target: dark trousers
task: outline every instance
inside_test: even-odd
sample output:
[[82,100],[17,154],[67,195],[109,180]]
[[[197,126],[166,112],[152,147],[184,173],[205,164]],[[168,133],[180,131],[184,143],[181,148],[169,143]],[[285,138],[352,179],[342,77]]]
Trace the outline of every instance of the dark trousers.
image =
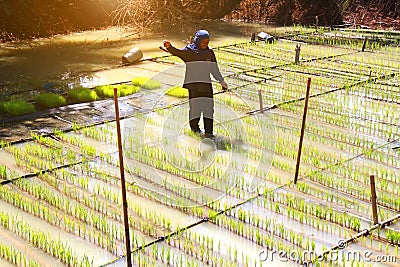
[[200,132],[199,123],[201,115],[203,113],[203,118],[205,134],[213,134],[213,116],[214,110],[213,91],[210,83],[206,85],[202,84],[203,86],[193,88],[189,89],[189,121],[190,127],[193,132]]

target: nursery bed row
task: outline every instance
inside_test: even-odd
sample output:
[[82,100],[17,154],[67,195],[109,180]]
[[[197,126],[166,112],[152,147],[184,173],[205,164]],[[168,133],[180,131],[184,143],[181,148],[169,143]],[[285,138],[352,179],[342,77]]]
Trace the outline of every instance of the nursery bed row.
[[[366,176],[368,179],[369,175],[366,173],[369,172],[364,170],[361,174],[358,179],[361,179],[363,182],[366,181]],[[312,155],[313,155],[320,159],[317,161],[321,162],[321,157],[320,152],[315,151]],[[388,183],[383,180],[381,182],[382,184],[380,188],[383,189],[387,189]],[[293,159],[294,159],[295,155],[296,142],[294,140],[293,143],[293,152],[294,154],[289,157]],[[330,156],[331,160],[330,164],[335,164],[337,162],[337,158],[333,156],[334,157]],[[306,153],[314,151],[315,149],[312,148],[312,146],[309,148],[307,148]],[[278,152],[280,151],[278,147],[278,150],[275,150],[278,154],[283,152]],[[287,145],[287,141],[290,139],[285,138],[284,140],[286,143]],[[390,187],[392,191],[393,190],[396,191],[396,189],[393,189],[391,185]],[[374,171],[375,171],[375,169],[371,170]],[[329,165],[329,164],[327,165],[328,167]],[[354,170],[351,171],[354,172]],[[393,175],[395,174],[393,173],[392,173]],[[389,184],[391,184],[390,181]],[[278,143],[279,145],[279,140]]]
[[355,96],[364,98],[376,101],[380,101],[384,102],[391,103],[398,105],[400,104],[400,95],[399,86],[394,83],[390,83],[391,80],[386,81],[382,81],[378,80],[376,83],[370,84],[366,84],[361,87],[354,87],[348,90],[348,93]]
[[[265,43],[259,42],[255,44],[249,43],[235,46],[235,48],[242,49],[249,53],[254,53],[259,55],[263,55],[267,54],[269,56],[275,57],[279,59],[288,59],[285,61],[293,61],[295,56],[295,51],[296,43],[282,39],[273,45]],[[304,43],[300,43],[300,60],[306,61],[328,56],[340,55],[348,53],[354,52],[354,50],[338,47],[322,47],[318,45],[313,45]]]
[[[302,160],[303,164],[301,173],[306,177],[309,177],[321,179],[325,181],[324,185],[331,187],[334,183],[337,188],[341,188],[347,192],[351,192],[355,195],[361,188],[365,188],[360,199],[368,199],[369,193],[369,175],[376,172],[378,169],[382,173],[382,170],[388,170],[384,165],[371,165],[355,162],[339,163],[340,165],[336,166],[337,162],[332,162],[324,165],[321,156],[321,151],[317,152],[312,145],[306,143],[305,150],[309,153],[303,153]],[[397,184],[387,180],[386,181],[384,176],[383,179],[377,179],[376,184],[377,182],[378,193],[383,196],[382,203],[397,210],[400,208],[396,196],[392,196],[393,193],[397,194]],[[318,166],[322,165],[328,170],[323,172],[307,168],[307,164]],[[389,173],[398,179],[398,171],[393,170]],[[277,142],[277,151],[278,155],[282,149]],[[288,158],[294,158],[291,155],[286,152],[283,154],[290,157]],[[288,143],[288,139],[285,139],[286,150]],[[324,152],[325,156],[329,155]]]
[[[377,136],[383,138],[387,138],[390,140],[397,139],[398,134],[397,130],[397,126],[384,124],[374,123],[370,121],[362,120],[355,118],[352,119],[349,115],[342,114],[342,115],[337,114],[330,111],[323,111],[319,105],[315,104],[312,107],[312,103],[308,110],[308,115],[312,118],[316,120],[322,121],[332,125],[335,125],[339,127],[349,128],[360,133]],[[288,105],[282,105],[280,108],[287,111],[299,114],[303,111],[303,106],[299,103],[295,103]],[[390,163],[396,165],[396,162]]]
[[383,47],[393,46],[395,47],[399,45],[399,41],[398,36],[394,35],[383,34],[375,33],[371,33],[352,31],[335,30],[335,31],[328,30],[322,29],[318,29],[318,31],[310,32],[301,31],[301,32],[297,34],[290,37],[291,40],[327,46],[344,47],[354,49],[361,49],[363,45],[365,38],[367,38],[366,49],[379,49]]

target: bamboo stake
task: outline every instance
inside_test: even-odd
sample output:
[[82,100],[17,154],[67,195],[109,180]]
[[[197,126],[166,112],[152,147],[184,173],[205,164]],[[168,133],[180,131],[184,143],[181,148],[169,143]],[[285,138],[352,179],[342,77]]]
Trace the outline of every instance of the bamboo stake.
[[365,37],[364,40],[362,48],[362,52],[365,52],[366,45],[367,41],[367,37]]
[[375,184],[375,177],[374,175],[370,175],[370,182],[371,190],[372,202],[372,206],[373,218],[374,224],[378,224],[378,220],[377,205],[377,200]]
[[298,152],[296,167],[295,172],[294,180],[294,184],[298,183],[297,182],[299,170],[301,155],[303,140],[305,128],[306,119],[308,104],[310,90],[311,78],[308,78],[306,94],[305,101],[303,116],[302,123],[300,138]]
[[299,64],[300,56],[301,45],[297,44],[295,50],[295,63],[296,65]]
[[123,156],[122,149],[122,142],[120,125],[119,110],[118,101],[117,88],[114,88],[114,98],[116,118],[117,133],[118,143],[119,156],[120,170],[121,179],[123,208],[124,224],[125,232],[126,250],[127,266],[132,267],[131,249],[130,244],[129,224],[128,217],[128,213],[126,193],[125,179],[124,170]]
[[258,91],[259,98],[260,110],[261,113],[265,112],[264,111],[263,106],[262,93],[260,88]]
[[251,44],[255,44],[256,40],[256,36],[255,33],[252,33],[251,38],[251,42],[250,40]]

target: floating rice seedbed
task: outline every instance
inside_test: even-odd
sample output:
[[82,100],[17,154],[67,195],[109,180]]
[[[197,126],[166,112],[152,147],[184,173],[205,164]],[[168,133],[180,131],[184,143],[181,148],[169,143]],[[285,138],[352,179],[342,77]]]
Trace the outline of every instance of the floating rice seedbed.
[[[283,39],[279,39],[276,44],[269,44],[261,42],[258,42],[254,44],[249,43],[237,45],[230,49],[226,48],[223,50],[227,51],[227,50],[240,54],[240,52],[250,56],[255,55],[258,57],[263,57],[274,58],[282,62],[293,62],[295,55],[295,49],[296,43]],[[337,47],[325,47],[321,48],[321,46],[302,43],[301,45],[300,43],[301,57],[302,60],[311,60],[323,57],[345,54],[349,53],[348,49]]]
[[[122,120],[122,126],[128,214],[133,262],[136,266],[393,266],[400,262],[399,247],[400,192],[399,84],[398,56],[390,57],[388,51],[396,48],[378,48],[364,54],[344,45],[339,48],[302,44],[304,54],[299,65],[293,63],[295,43],[280,41],[272,44],[238,44],[216,50],[220,66],[232,91],[215,94],[214,140],[191,133],[187,124],[188,104],[184,99],[164,95],[165,91],[174,86],[176,76],[182,77],[182,73],[167,70],[154,77],[160,88],[140,88],[140,97],[122,98],[120,102],[137,110]],[[96,126],[72,124],[70,131],[56,130],[44,137],[32,132],[30,141],[19,144],[1,143],[0,155],[0,205],[0,264],[7,263],[24,266],[126,266],[124,225],[115,122],[106,122]],[[312,80],[298,181],[295,185],[292,181],[296,166],[306,83],[310,76]],[[375,175],[379,222],[387,221],[384,225],[376,226],[372,217],[370,175]],[[260,93],[265,113],[259,112]],[[162,60],[177,61],[173,56]]]
[[[379,79],[374,83],[370,83],[360,86],[354,87],[347,91],[348,94],[352,95],[366,99],[390,103],[396,105],[400,104],[400,90],[398,90],[397,82],[395,78],[390,79]],[[394,116],[397,114],[386,114],[389,116]]]
[[362,46],[367,38],[366,47],[368,49],[378,49],[382,48],[386,46],[398,46],[400,40],[398,32],[373,32],[371,31],[369,32],[361,30],[346,30],[338,29],[333,31],[324,29],[319,29],[313,32],[300,30],[297,35],[290,36],[291,40],[304,42],[323,45],[333,46],[337,46],[355,49]]

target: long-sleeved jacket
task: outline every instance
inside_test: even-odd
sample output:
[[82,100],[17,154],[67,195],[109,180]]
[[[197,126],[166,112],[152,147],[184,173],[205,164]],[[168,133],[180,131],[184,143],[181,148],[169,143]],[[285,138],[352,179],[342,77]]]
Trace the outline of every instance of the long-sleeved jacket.
[[224,81],[219,69],[215,55],[213,50],[209,48],[202,50],[194,50],[187,46],[183,49],[177,49],[171,45],[167,50],[172,54],[180,58],[185,62],[186,66],[186,71],[185,76],[184,83],[183,87],[190,89],[194,87],[189,84],[202,83],[211,84],[211,80],[210,73],[217,81],[221,82]]

